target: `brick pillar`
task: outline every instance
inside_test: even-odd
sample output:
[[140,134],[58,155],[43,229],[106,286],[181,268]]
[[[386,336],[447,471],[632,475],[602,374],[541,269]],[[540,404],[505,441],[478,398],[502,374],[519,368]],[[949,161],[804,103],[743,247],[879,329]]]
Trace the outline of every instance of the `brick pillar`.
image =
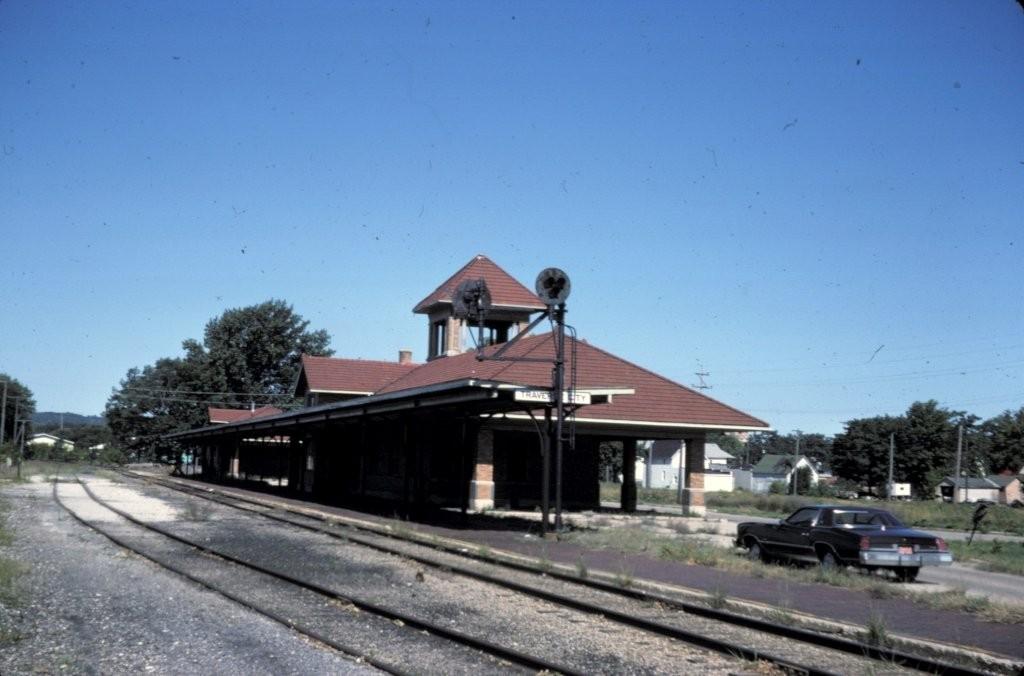
[[620,505],[623,512],[631,513],[636,511],[637,499],[637,490],[635,478],[635,471],[637,444],[635,439],[622,439],[623,450],[622,471],[623,476],[621,488]]
[[445,353],[448,357],[463,353],[464,348],[462,341],[462,336],[463,320],[455,317],[449,317],[447,321]]
[[685,467],[684,476],[683,507],[692,513],[699,514],[705,514],[704,491],[704,472],[705,440],[703,436],[685,439]]
[[493,471],[494,445],[493,430],[487,429],[479,429],[477,434],[474,465],[469,490],[469,510],[478,512],[494,508],[494,488]]

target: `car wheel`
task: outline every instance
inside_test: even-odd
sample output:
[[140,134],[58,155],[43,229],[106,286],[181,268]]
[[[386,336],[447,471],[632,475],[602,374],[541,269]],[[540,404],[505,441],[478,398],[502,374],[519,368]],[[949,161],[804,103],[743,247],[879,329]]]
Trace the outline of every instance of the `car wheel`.
[[754,561],[760,561],[766,563],[770,560],[768,555],[757,541],[753,541],[748,545],[747,559]]
[[838,570],[843,566],[833,551],[827,550],[820,558],[820,565],[822,569],[827,571]]
[[920,569],[916,567],[897,568],[896,572],[898,580],[902,582],[911,583],[916,580]]

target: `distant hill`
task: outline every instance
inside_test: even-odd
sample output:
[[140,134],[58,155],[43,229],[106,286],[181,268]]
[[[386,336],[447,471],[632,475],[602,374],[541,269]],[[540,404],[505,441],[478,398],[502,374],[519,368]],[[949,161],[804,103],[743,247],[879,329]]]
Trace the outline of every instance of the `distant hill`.
[[[84,415],[65,412],[63,415],[63,423],[65,427],[78,426],[101,426],[106,424],[105,418],[101,416]],[[38,426],[59,425],[61,421],[61,412],[36,412],[33,416],[32,421],[34,426]]]

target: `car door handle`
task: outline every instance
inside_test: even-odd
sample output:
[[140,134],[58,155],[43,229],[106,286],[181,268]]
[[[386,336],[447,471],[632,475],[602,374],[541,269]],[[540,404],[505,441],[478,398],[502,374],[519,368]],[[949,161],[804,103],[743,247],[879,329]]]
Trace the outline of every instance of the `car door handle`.
[[809,534],[809,532],[801,532],[800,535],[803,536],[808,536]]

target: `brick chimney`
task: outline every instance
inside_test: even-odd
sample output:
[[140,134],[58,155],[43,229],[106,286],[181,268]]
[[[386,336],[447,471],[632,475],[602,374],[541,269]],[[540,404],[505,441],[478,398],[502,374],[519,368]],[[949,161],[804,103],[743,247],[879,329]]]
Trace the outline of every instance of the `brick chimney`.
[[400,350],[399,355],[398,364],[412,364],[412,350]]

